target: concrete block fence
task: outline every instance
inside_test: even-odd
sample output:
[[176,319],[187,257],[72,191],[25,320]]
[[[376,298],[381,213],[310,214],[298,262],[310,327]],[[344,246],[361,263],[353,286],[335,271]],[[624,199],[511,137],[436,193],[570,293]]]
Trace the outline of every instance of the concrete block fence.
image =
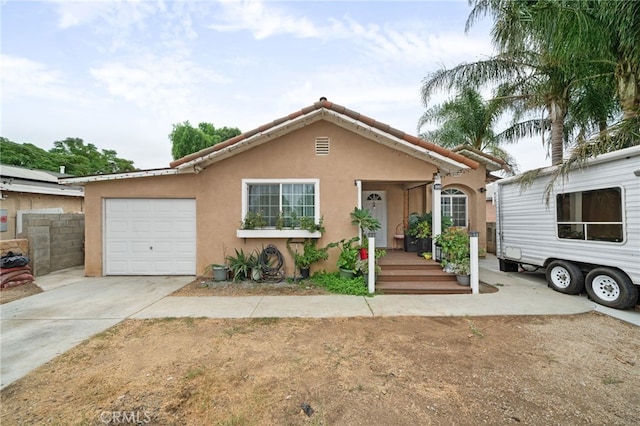
[[22,232],[19,237],[28,239],[29,245],[29,250],[28,254],[31,260],[31,265],[34,276],[41,276],[58,270],[84,265],[84,214],[71,213],[49,214],[35,214],[24,214],[22,220]]

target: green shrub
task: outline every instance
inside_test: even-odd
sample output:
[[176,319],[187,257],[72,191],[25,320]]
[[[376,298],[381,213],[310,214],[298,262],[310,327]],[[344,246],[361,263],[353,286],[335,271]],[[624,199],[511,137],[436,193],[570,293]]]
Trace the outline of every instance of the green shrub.
[[363,277],[356,277],[349,279],[341,278],[338,273],[317,272],[312,277],[312,281],[317,285],[324,288],[331,293],[363,296],[368,295],[368,290],[364,283]]

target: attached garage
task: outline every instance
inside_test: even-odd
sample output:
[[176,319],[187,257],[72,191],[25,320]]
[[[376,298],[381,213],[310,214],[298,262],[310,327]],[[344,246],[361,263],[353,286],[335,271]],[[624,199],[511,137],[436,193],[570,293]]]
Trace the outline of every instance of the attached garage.
[[127,199],[109,198],[104,200],[104,255],[105,275],[196,275],[196,203],[194,199]]

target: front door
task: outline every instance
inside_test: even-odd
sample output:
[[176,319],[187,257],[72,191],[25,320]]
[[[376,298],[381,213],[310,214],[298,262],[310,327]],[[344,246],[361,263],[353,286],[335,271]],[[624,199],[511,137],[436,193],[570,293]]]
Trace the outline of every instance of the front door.
[[363,191],[362,195],[363,201],[363,208],[371,212],[372,216],[379,220],[381,224],[381,228],[375,233],[375,239],[376,247],[380,247],[384,248],[387,247],[387,232],[388,228],[387,223],[387,204],[386,191]]

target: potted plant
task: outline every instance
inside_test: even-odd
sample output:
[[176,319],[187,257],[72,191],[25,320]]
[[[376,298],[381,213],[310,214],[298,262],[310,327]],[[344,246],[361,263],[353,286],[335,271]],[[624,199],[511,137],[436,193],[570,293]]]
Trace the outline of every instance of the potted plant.
[[302,278],[306,279],[309,277],[311,264],[323,260],[327,260],[329,256],[328,251],[328,247],[317,247],[317,240],[307,238],[303,244],[303,252],[299,253],[291,248],[289,239],[286,244],[288,250],[294,261],[295,265],[299,268]]
[[[370,211],[366,209],[361,209],[354,206],[354,210],[350,213],[352,225],[357,225],[365,235],[364,240],[367,241],[366,236],[377,231],[381,228],[381,224],[379,220],[371,215]],[[360,259],[368,259],[368,245],[364,243],[360,249]]]
[[259,278],[260,267],[259,264],[259,258],[255,251],[247,254],[241,249],[235,249],[235,256],[227,256],[226,259],[229,268],[233,273],[233,280],[237,281],[256,276]]
[[262,211],[256,212],[249,211],[246,214],[244,219],[241,224],[241,228],[245,230],[249,230],[258,229],[262,228],[268,224],[264,217]]
[[[418,244],[419,244],[418,237],[418,227],[420,223],[426,222],[426,215],[420,215],[414,212],[409,215],[406,228],[404,234],[405,238],[404,243],[404,248],[406,252],[420,252]],[[428,223],[430,224],[430,219]]]
[[470,259],[466,258],[458,261],[454,268],[455,274],[456,272],[456,277],[458,284],[463,285],[470,286]]
[[470,260],[470,239],[467,233],[464,229],[450,227],[436,238],[437,244],[441,247],[443,260],[442,259],[443,266],[452,268],[457,275],[464,275],[465,270],[468,275]]
[[417,240],[417,252],[418,256],[422,256],[422,253],[431,251],[432,244],[431,231],[431,222],[426,220],[422,220],[416,225],[415,230],[415,236]]
[[344,239],[339,242],[334,244],[340,247],[340,252],[337,263],[337,266],[340,270],[341,277],[346,278],[353,278],[357,270],[356,267],[356,263],[358,259],[358,250],[355,246],[360,237],[354,237],[349,240]]

